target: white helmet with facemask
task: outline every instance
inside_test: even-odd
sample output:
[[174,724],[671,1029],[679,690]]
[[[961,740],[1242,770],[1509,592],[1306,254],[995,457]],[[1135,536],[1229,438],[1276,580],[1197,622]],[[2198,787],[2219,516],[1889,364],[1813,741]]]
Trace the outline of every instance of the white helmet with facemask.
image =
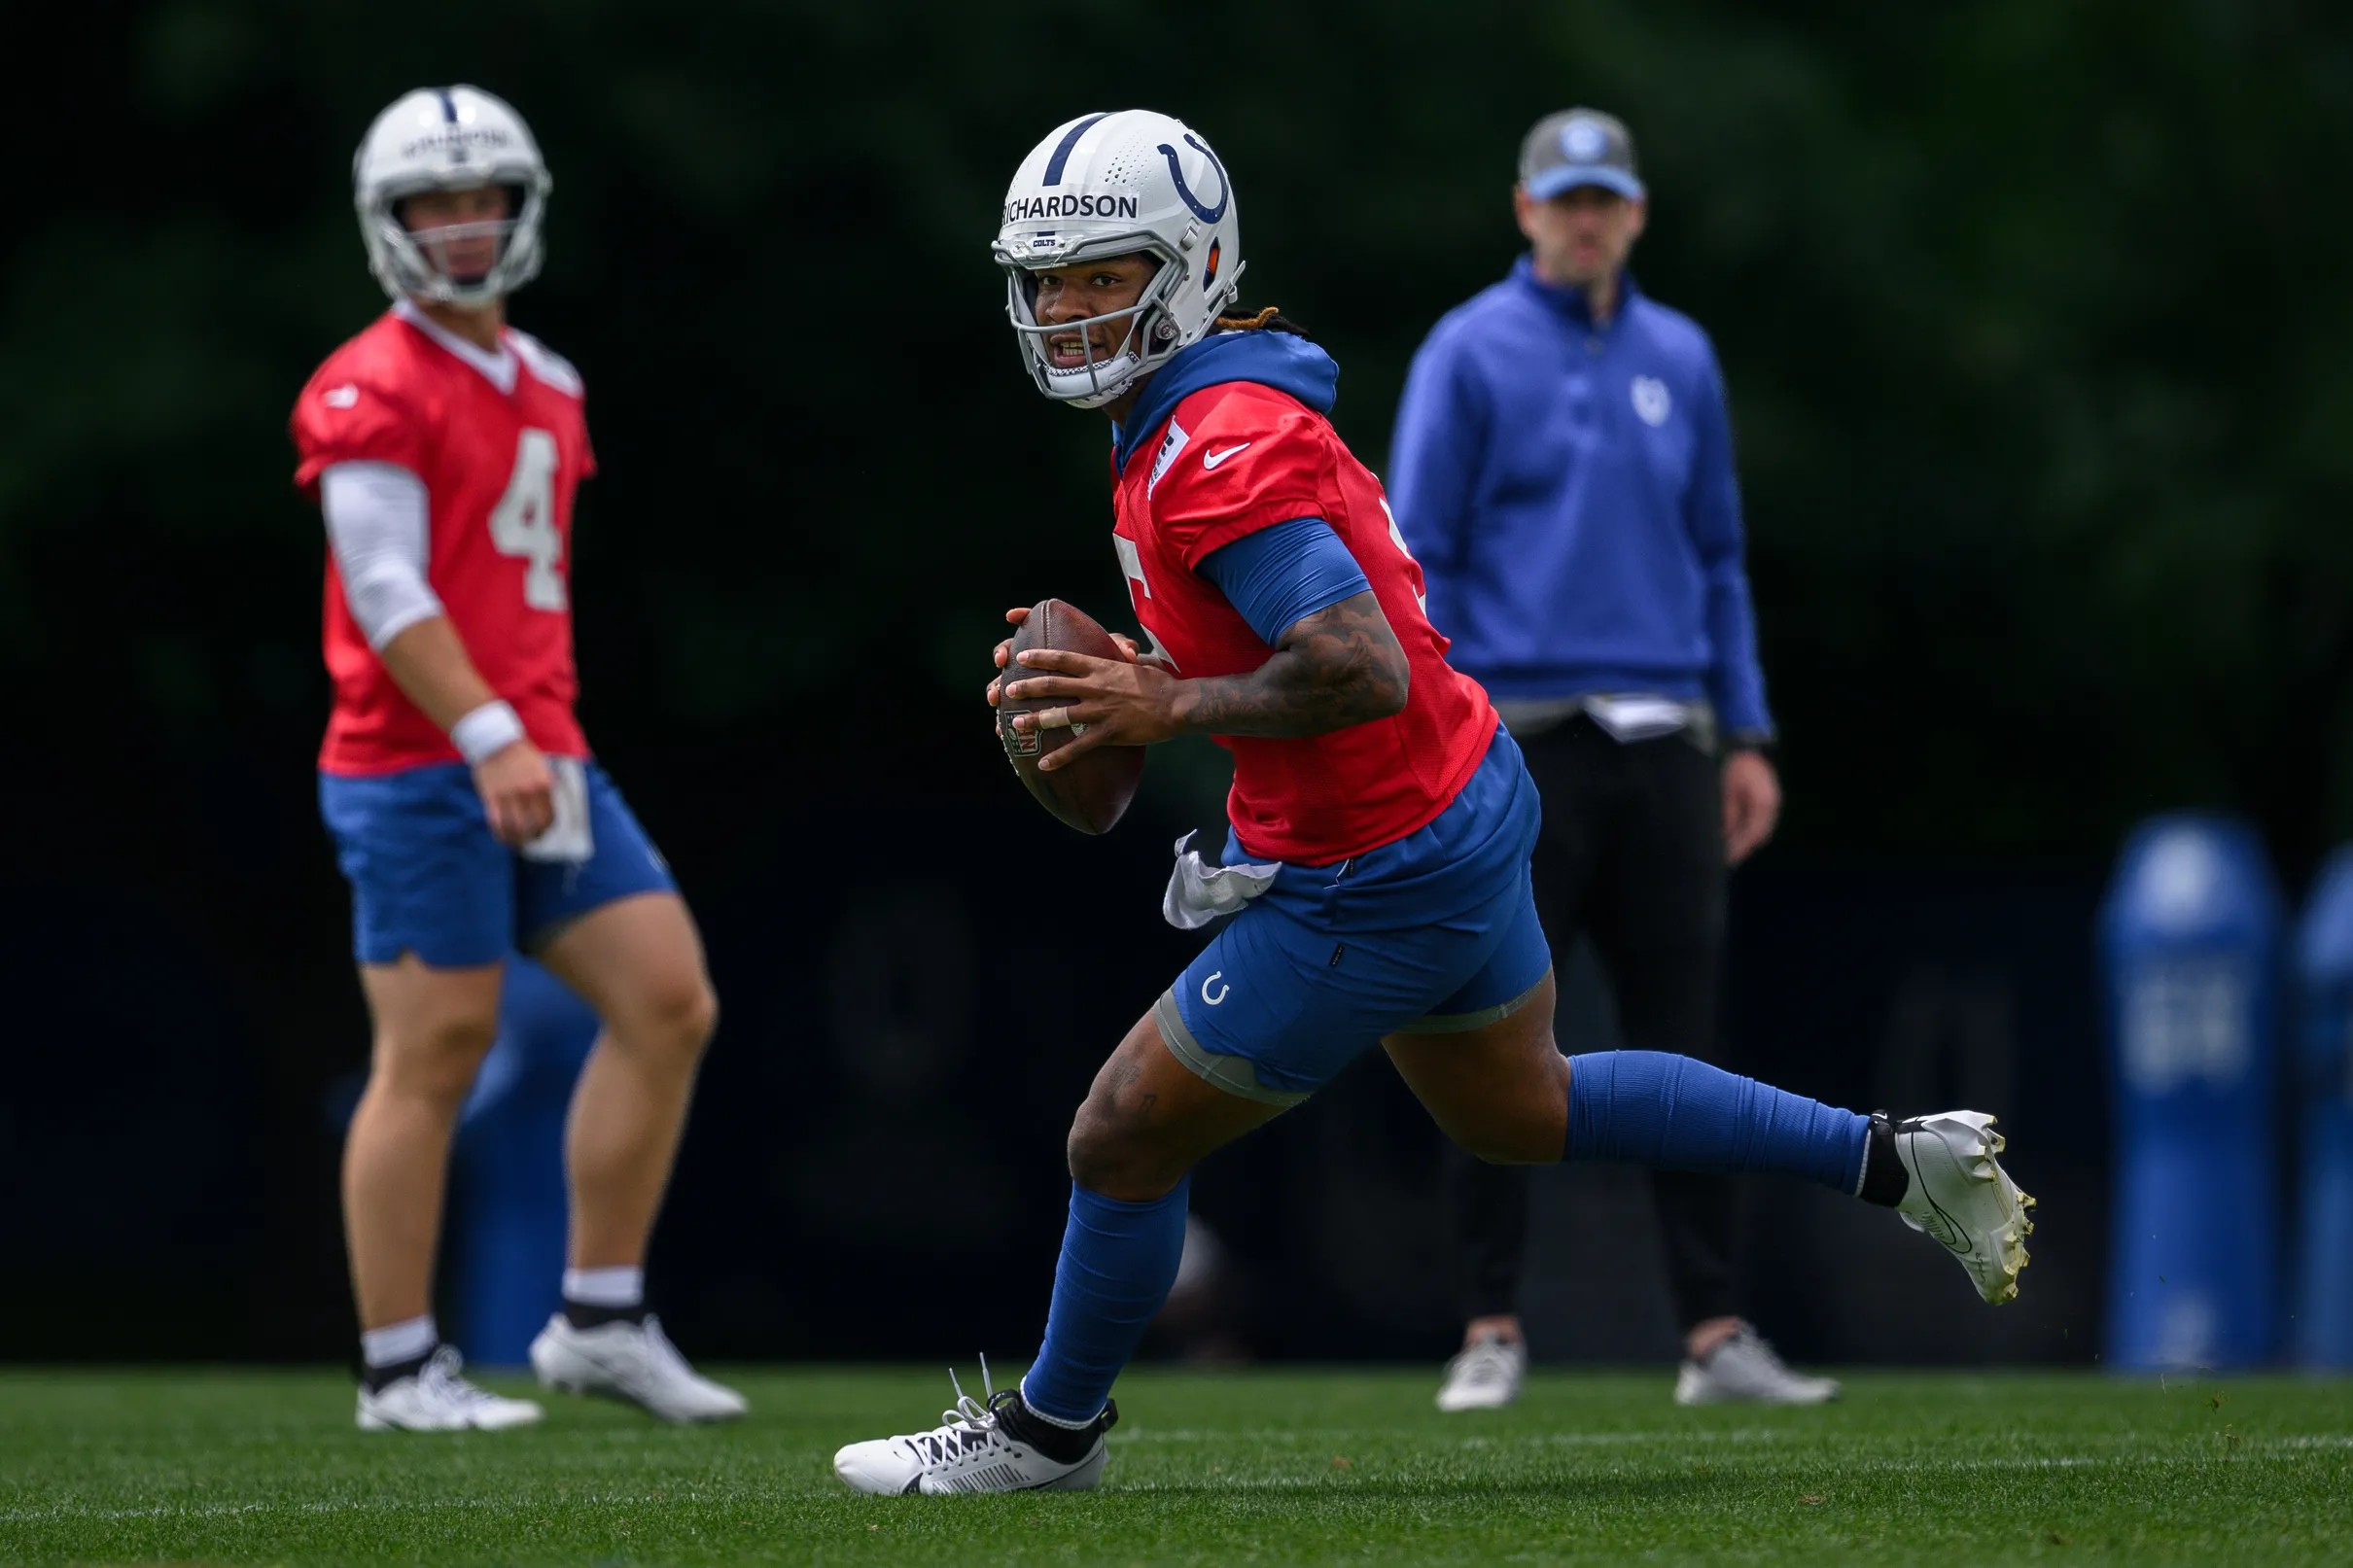
[[[463,86],[413,90],[385,109],[372,123],[354,158],[354,198],[372,272],[393,298],[409,296],[467,306],[480,306],[512,292],[537,274],[542,261],[541,228],[551,181],[529,127],[508,103],[477,87]],[[509,188],[509,217],[493,223],[456,225],[420,234],[407,229],[399,211],[404,199],[424,192],[473,189],[492,185]],[[432,257],[439,244],[482,236],[496,238],[495,259],[484,275],[453,278]]]
[[[1034,381],[1047,397],[1088,408],[1106,404],[1182,349],[1209,334],[1218,315],[1234,302],[1243,269],[1235,197],[1223,164],[1204,140],[1174,117],[1141,110],[1084,115],[1055,129],[1027,156],[1006,193],[1002,224],[992,252],[1008,275],[1008,310]],[[1036,319],[1036,270],[1141,252],[1161,263],[1136,303],[1122,311],[1048,327]],[[1087,364],[1067,368],[1053,366],[1047,339],[1076,333],[1086,345]],[[1121,348],[1108,358],[1097,358],[1096,334],[1106,326]]]

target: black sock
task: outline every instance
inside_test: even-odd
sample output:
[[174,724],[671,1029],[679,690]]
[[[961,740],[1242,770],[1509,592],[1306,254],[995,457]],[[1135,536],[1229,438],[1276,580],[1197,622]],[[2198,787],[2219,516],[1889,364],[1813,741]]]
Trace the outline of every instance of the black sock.
[[418,1356],[379,1367],[362,1367],[362,1381],[369,1393],[380,1393],[392,1383],[419,1373],[439,1347],[437,1344]]
[[1018,1391],[1009,1390],[1000,1394],[994,1408],[1000,1424],[1011,1437],[1034,1447],[1059,1463],[1074,1464],[1086,1457],[1100,1437],[1117,1422],[1116,1403],[1107,1402],[1103,1414],[1085,1427],[1073,1429],[1045,1419],[1030,1409]]
[[648,1309],[643,1304],[623,1308],[577,1302],[566,1298],[562,1305],[563,1314],[573,1328],[585,1331],[615,1322],[643,1325],[648,1315]]
[[1872,1117],[1868,1136],[1868,1156],[1858,1196],[1865,1202],[1891,1208],[1897,1206],[1909,1191],[1911,1178],[1898,1153],[1892,1125],[1884,1112],[1875,1112]]

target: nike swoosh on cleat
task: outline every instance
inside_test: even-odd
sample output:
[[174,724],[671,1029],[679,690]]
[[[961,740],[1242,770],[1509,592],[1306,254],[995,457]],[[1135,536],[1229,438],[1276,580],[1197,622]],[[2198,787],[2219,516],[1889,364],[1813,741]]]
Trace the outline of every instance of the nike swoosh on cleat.
[[581,1360],[586,1362],[616,1383],[624,1383],[628,1380],[629,1373],[623,1364],[607,1359],[597,1351],[575,1342],[569,1348]]
[[1969,1256],[1974,1248],[1965,1238],[1965,1233],[1928,1191],[1916,1156],[1908,1148],[1899,1146],[1899,1157],[1911,1169],[1914,1180],[1920,1184],[1921,1196],[1928,1202],[1931,1212],[1919,1216],[1922,1230],[1957,1255]]

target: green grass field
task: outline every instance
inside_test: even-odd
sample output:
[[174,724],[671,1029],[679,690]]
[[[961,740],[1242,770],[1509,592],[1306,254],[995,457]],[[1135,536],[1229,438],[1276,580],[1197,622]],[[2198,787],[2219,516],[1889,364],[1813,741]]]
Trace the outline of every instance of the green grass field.
[[1125,1378],[1106,1490],[937,1500],[851,1497],[830,1477],[829,1452],[843,1441],[930,1425],[951,1396],[943,1371],[761,1370],[741,1376],[755,1414],[732,1429],[672,1431],[615,1407],[559,1400],[539,1429],[431,1438],[357,1432],[345,1380],[327,1373],[0,1374],[0,1560],[13,1562],[848,1563],[1444,1563],[1608,1561],[1977,1565],[2000,1561],[2331,1563],[2353,1561],[2353,1383],[2270,1379],[2126,1382],[2085,1376],[1854,1376],[1844,1403],[1821,1411],[1677,1411],[1667,1398],[1672,1376],[1539,1375],[1514,1411],[1440,1417],[1428,1369],[1210,1375],[1141,1372]]

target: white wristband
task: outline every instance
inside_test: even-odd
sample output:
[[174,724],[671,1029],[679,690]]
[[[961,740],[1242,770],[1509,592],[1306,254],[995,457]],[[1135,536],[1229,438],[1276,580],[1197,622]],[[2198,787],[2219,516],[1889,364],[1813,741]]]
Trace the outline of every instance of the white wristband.
[[524,727],[513,708],[504,700],[492,700],[462,715],[450,729],[450,739],[470,765],[479,765],[504,748],[526,737]]

